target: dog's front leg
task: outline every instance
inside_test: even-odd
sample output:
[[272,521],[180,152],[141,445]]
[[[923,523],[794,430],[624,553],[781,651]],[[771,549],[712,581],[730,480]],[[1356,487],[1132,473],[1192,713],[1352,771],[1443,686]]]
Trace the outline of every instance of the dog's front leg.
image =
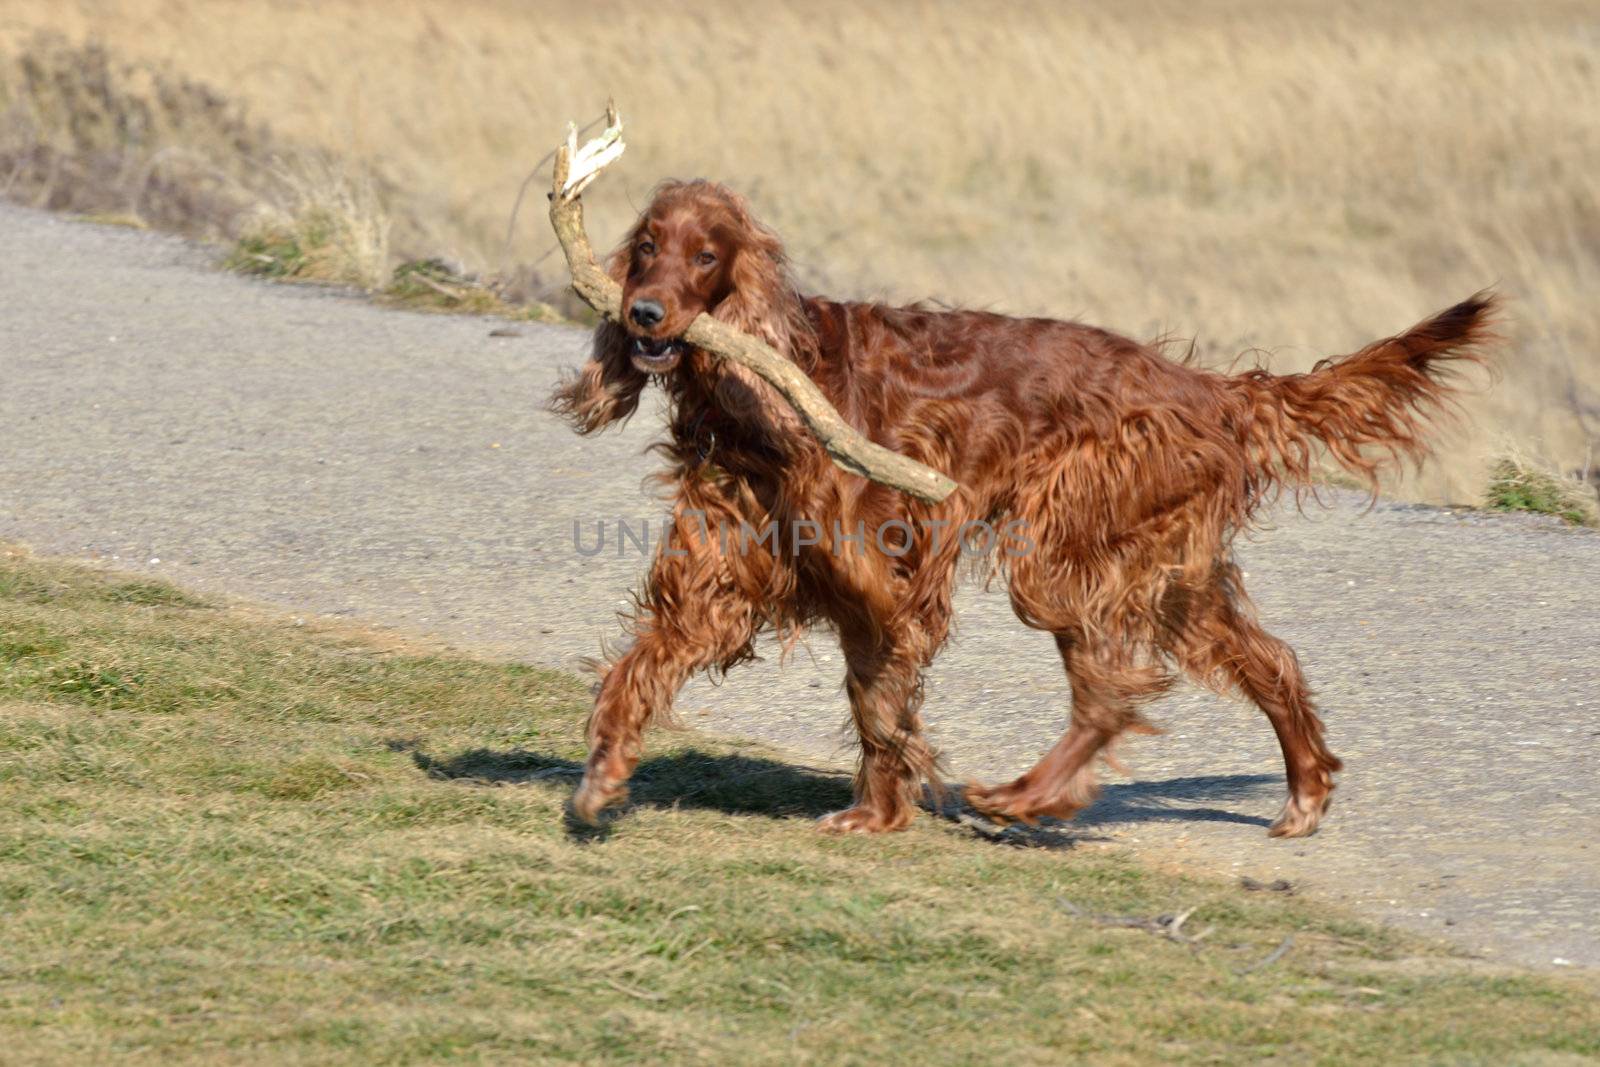
[[594,825],[605,808],[622,803],[627,798],[627,783],[641,757],[643,729],[654,716],[668,710],[677,691],[694,670],[700,657],[672,637],[681,632],[668,621],[658,619],[606,673],[588,727],[589,755],[583,779],[571,803],[575,816]]
[[678,691],[693,673],[714,666],[726,666],[746,657],[763,617],[756,600],[744,590],[760,590],[766,577],[755,569],[770,562],[757,555],[725,555],[716,532],[706,536],[702,511],[680,508],[674,537],[660,548],[642,596],[634,644],[606,671],[588,727],[589,755],[584,777],[571,803],[575,817],[596,824],[602,811],[627,799],[627,782],[641,758],[643,730],[653,717],[667,713]]

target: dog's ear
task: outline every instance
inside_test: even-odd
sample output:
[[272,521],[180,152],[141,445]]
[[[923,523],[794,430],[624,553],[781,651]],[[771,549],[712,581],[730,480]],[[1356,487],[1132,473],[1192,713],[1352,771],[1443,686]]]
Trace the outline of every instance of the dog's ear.
[[[648,375],[634,366],[630,357],[632,341],[623,326],[603,319],[594,331],[590,358],[577,372],[564,378],[548,400],[548,408],[571,423],[580,434],[588,434],[625,420],[637,410],[642,391],[648,382]],[[636,232],[636,228],[607,261],[607,271],[621,286],[627,279]]]
[[[767,343],[779,353],[808,371],[815,362],[816,340],[800,298],[788,272],[786,258],[779,239],[750,217],[741,198],[723,191],[738,223],[738,235],[731,263],[727,295],[710,311],[713,317]],[[718,370],[716,394],[724,413],[757,429],[770,445],[785,452],[808,432],[797,414],[773,387],[744,366],[724,362]]]
[[782,286],[785,280],[780,251],[770,247],[756,235],[746,233],[737,248],[730,269],[730,291],[713,311],[714,317],[744,332],[760,338],[782,351],[786,335]]
[[789,272],[787,258],[780,239],[754,218],[744,200],[730,191],[716,187],[726,209],[732,214],[737,237],[730,273],[729,292],[712,311],[712,316],[760,339],[802,366],[808,366],[814,345],[802,304]]

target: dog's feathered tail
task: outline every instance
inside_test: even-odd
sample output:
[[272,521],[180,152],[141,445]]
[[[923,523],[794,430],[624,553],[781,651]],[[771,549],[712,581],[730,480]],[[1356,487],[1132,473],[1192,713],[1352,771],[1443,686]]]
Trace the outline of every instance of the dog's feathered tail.
[[1454,402],[1459,391],[1458,372],[1465,366],[1485,363],[1484,346],[1493,339],[1495,295],[1485,290],[1390,339],[1376,342],[1351,355],[1321,361],[1308,373],[1279,376],[1259,369],[1227,378],[1230,388],[1237,390],[1246,407],[1245,436],[1265,483],[1283,481],[1303,487],[1315,482],[1319,444],[1334,461],[1376,489],[1378,471],[1385,463],[1423,459],[1431,448],[1423,437],[1431,420]]

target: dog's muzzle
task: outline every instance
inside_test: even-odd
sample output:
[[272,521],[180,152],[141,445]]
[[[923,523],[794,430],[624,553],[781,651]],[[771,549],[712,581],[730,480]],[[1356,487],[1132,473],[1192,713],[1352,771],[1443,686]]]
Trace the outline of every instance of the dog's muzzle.
[[660,374],[671,370],[677,365],[686,347],[682,339],[655,339],[636,337],[633,343],[631,354],[632,361],[637,368],[647,373]]

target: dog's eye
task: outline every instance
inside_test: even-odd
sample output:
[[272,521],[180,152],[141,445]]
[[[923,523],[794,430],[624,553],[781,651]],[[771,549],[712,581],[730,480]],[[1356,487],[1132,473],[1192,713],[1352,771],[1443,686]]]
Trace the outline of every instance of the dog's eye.
[[715,263],[717,259],[716,255],[709,251],[702,251],[696,257],[695,262],[702,266],[709,266]]
[[647,240],[642,242],[636,247],[639,254],[648,256],[656,254],[656,245],[652,242]]

